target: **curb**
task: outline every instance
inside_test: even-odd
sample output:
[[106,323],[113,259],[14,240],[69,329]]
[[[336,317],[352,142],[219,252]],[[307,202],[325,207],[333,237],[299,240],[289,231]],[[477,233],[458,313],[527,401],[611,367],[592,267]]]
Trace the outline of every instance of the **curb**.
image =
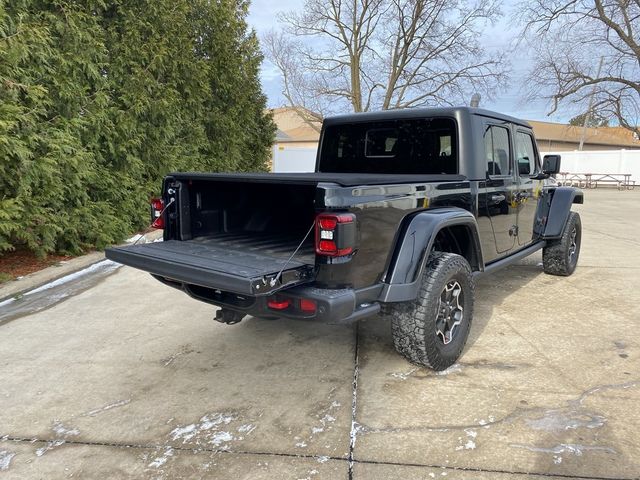
[[[94,252],[65,261],[57,265],[51,266],[25,276],[19,279],[10,281],[0,287],[0,302],[22,295],[27,292],[84,269],[105,259],[104,251]],[[144,235],[148,241],[153,241],[162,237],[162,230],[155,230]]]

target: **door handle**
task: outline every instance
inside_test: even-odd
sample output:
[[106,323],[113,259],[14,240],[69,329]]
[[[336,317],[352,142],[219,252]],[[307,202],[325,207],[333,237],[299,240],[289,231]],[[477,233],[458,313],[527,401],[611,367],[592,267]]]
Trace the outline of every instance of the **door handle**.
[[493,203],[499,203],[506,200],[506,196],[502,194],[495,194],[490,196],[490,198]]

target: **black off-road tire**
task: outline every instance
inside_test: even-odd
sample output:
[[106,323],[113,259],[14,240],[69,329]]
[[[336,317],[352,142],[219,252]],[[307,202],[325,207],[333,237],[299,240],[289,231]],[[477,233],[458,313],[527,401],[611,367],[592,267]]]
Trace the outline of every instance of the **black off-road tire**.
[[569,276],[575,271],[579,257],[581,242],[581,220],[578,212],[570,212],[562,237],[558,240],[549,242],[543,250],[543,268],[545,273],[553,275],[565,276]]
[[[416,301],[391,304],[387,307],[386,311],[391,320],[392,333],[395,350],[413,363],[439,371],[448,368],[458,360],[466,343],[472,322],[474,298],[474,284],[469,263],[462,257],[453,253],[433,252],[428,259],[418,296]],[[440,313],[447,308],[447,302],[441,300],[454,290],[457,285],[460,289],[458,303],[462,310],[458,316],[460,322],[451,331],[449,342],[445,344],[447,334],[438,331],[437,325],[442,325],[442,319],[446,317]],[[449,318],[454,319],[453,314]]]

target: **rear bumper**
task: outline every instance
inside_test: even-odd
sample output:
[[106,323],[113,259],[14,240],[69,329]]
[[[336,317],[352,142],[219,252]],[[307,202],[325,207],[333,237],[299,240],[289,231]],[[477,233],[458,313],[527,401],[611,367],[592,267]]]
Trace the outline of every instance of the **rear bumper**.
[[[348,289],[325,289],[307,285],[290,288],[278,292],[277,297],[291,299],[291,305],[284,310],[274,310],[267,305],[270,297],[262,296],[250,296],[184,283],[154,275],[155,278],[169,286],[180,289],[195,299],[233,310],[248,315],[259,317],[281,317],[295,319],[304,319],[335,323],[347,323],[379,313],[380,305],[376,300],[382,287],[375,286],[360,290]],[[310,313],[301,311],[299,307],[301,299],[312,300],[316,303],[316,312]]]

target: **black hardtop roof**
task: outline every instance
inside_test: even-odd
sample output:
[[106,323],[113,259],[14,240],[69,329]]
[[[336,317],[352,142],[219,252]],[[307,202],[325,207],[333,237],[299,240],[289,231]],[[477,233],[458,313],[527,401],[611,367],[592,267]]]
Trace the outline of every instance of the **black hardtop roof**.
[[356,122],[375,121],[380,121],[413,118],[438,117],[455,117],[467,115],[479,115],[509,122],[531,128],[530,124],[523,120],[496,112],[479,108],[467,107],[447,107],[445,108],[410,108],[358,113],[345,114],[328,117],[324,119],[324,126],[336,125]]

